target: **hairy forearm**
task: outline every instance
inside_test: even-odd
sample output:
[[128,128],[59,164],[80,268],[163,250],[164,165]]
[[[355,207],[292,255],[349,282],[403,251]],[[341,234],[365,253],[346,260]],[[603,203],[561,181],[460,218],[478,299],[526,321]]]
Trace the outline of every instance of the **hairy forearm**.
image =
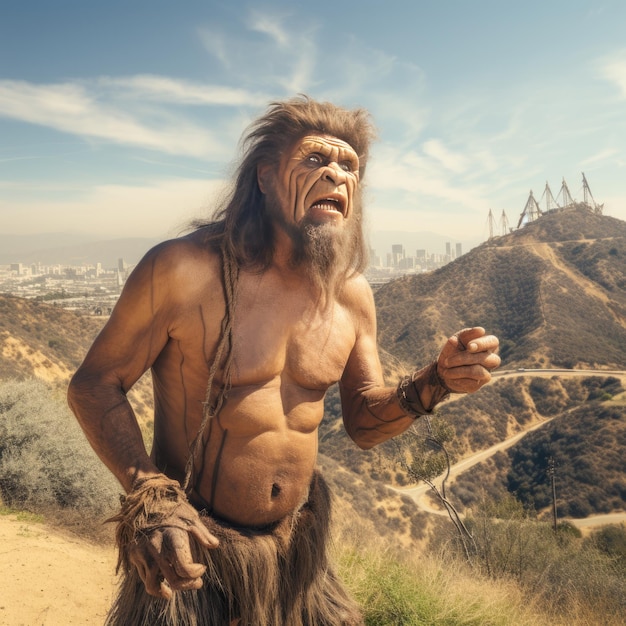
[[344,407],[344,419],[347,430],[353,440],[363,449],[368,449],[404,432],[412,425],[417,417],[430,413],[436,404],[449,395],[449,391],[437,374],[436,363],[434,363],[402,379],[397,387],[373,387],[356,390],[349,390],[342,386],[341,390]]
[[127,492],[131,490],[133,483],[137,478],[158,473],[157,469],[148,456],[134,412],[120,385],[112,382],[106,383],[100,379],[93,378],[79,371],[73,378],[68,390],[68,402],[94,451],[119,481]]

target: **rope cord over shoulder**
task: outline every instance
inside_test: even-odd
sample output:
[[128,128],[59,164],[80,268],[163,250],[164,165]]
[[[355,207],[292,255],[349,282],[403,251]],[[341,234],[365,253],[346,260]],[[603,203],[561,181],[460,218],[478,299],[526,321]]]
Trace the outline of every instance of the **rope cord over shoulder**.
[[[236,260],[228,248],[228,244],[223,241],[221,246],[222,272],[225,303],[225,313],[222,320],[220,336],[213,361],[210,367],[205,397],[203,404],[203,417],[199,430],[190,445],[190,454],[186,464],[183,489],[186,493],[194,486],[197,461],[203,453],[207,443],[204,436],[211,419],[217,417],[225,401],[231,386],[231,376],[233,337],[233,328],[239,270]],[[223,382],[214,402],[211,401],[212,388],[215,377],[224,357]]]

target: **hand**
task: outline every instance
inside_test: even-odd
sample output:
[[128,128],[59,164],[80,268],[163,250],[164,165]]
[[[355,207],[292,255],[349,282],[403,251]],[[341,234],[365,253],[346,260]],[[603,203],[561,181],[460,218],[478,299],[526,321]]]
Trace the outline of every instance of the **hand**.
[[497,354],[499,343],[497,337],[485,334],[485,330],[480,327],[474,327],[461,330],[450,337],[441,352],[437,361],[437,371],[438,375],[448,388],[455,393],[471,393],[476,391],[491,380],[491,371],[500,365],[500,358]]
[[207,567],[194,561],[191,553],[190,536],[205,548],[216,548],[220,542],[203,524],[197,511],[188,502],[180,502],[174,511],[170,513],[156,526],[136,534],[136,539],[128,548],[128,560],[135,566],[148,594],[160,598],[171,599],[173,591],[202,588],[202,577]]

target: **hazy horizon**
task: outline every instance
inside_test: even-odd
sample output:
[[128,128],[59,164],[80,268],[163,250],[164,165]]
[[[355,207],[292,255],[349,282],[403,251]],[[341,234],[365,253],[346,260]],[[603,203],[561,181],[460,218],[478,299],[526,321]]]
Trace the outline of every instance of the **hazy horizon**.
[[[0,233],[0,266],[12,263],[29,263],[40,262],[44,264],[68,264],[63,259],[74,253],[90,259],[89,263],[104,262],[114,266],[120,257],[134,265],[148,249],[164,239],[157,237],[142,237],[112,238],[102,237],[94,233],[58,232],[15,235]],[[405,248],[407,256],[414,256],[419,248],[425,249],[428,253],[445,254],[446,243],[450,243],[454,251],[459,242],[464,253],[483,242],[466,240],[460,241],[443,234],[426,231],[377,231],[366,234],[370,245],[384,261],[386,253],[391,253],[391,244],[402,244]]]

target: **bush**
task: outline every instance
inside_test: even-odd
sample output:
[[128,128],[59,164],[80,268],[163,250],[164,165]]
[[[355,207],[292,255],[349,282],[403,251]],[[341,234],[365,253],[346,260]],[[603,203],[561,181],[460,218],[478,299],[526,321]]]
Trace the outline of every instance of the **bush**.
[[607,526],[600,529],[593,534],[587,541],[610,558],[621,571],[626,575],[626,525],[622,524],[619,526]]
[[466,520],[466,524],[474,535],[476,550],[475,563],[484,574],[493,579],[514,579],[532,596],[540,599],[542,605],[571,618],[580,614],[603,616],[603,621],[594,623],[616,624],[626,611],[626,579],[615,567],[624,544],[624,531],[612,530],[598,536],[593,540],[583,540],[579,531],[567,524],[560,524],[555,534],[550,524],[534,520],[526,514],[522,507],[512,500],[501,503],[484,503],[477,515]]
[[40,512],[53,509],[78,511],[84,516],[100,517],[112,511],[122,489],[92,450],[65,402],[42,382],[35,380],[0,382],[0,496],[6,506]]

